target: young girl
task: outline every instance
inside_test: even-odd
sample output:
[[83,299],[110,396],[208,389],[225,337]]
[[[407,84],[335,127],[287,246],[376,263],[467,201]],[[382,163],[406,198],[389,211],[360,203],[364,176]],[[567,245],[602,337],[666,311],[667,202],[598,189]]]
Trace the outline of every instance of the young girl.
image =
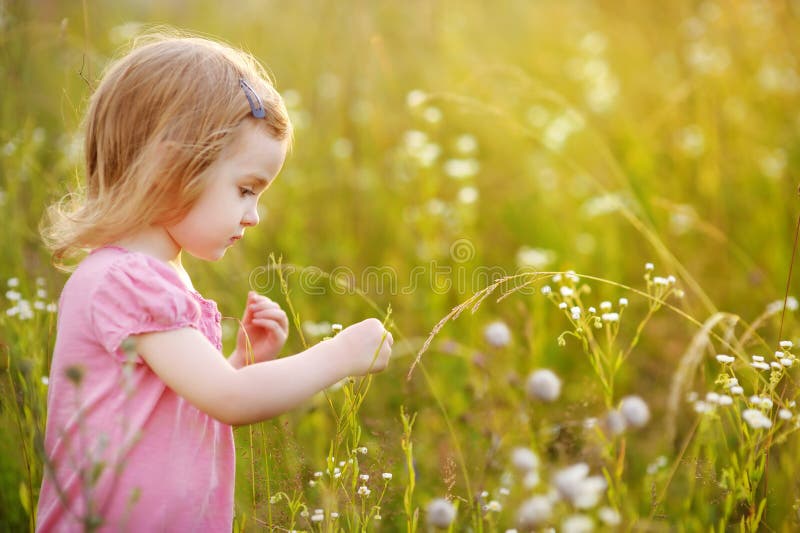
[[283,413],[344,377],[383,370],[390,355],[392,338],[377,319],[368,319],[297,355],[274,360],[289,333],[286,314],[270,299],[250,292],[234,352],[226,359],[221,353],[221,316],[215,303],[197,293],[181,263],[182,252],[213,262],[258,222],[257,200],[280,171],[292,133],[284,103],[252,56],[206,39],[151,36],[110,67],[92,97],[85,121],[86,182],[84,194],[50,208],[43,235],[60,267],[84,250],[90,250],[66,283],[60,298],[57,338],[52,362],[45,441],[46,467],[38,505],[38,531],[231,531],[233,512],[235,451],[231,426],[257,422]]

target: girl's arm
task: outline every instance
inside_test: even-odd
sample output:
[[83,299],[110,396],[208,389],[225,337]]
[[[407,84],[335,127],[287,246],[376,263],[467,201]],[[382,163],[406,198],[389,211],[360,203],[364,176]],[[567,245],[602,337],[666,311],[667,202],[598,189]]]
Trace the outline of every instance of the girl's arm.
[[290,410],[323,389],[350,375],[361,375],[382,370],[386,367],[391,350],[392,338],[377,319],[368,319],[347,328],[334,338],[320,343],[296,355],[250,365],[236,370],[215,347],[197,330],[188,328],[132,336],[136,344],[137,351],[149,366],[172,390],[209,415],[229,425],[243,425],[271,418]]

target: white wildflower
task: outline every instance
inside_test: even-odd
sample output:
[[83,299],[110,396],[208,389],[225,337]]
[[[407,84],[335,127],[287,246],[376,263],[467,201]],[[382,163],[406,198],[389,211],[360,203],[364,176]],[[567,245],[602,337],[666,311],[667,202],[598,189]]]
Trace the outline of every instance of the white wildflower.
[[648,263],[645,263],[645,270],[649,272],[654,270],[654,264],[650,262],[646,262]]
[[794,364],[793,363],[794,360],[790,358],[781,358],[780,361],[781,364],[786,367],[790,367]]
[[725,354],[719,354],[715,357],[717,361],[723,364],[727,364],[732,363],[735,361],[735,357]]
[[766,363],[765,362],[761,362],[755,361],[757,362],[752,362],[751,365],[755,368],[762,370],[769,370],[770,366]]
[[369,475],[367,474],[360,474],[359,477],[360,480],[364,482],[367,482],[369,479]]
[[382,474],[382,478],[387,481],[392,479],[393,476],[392,473],[391,473],[386,472]]
[[780,347],[787,350],[792,348],[794,346],[793,345],[792,341],[784,340],[779,342]]
[[613,312],[609,313],[602,313],[601,317],[604,322],[614,323],[619,322],[620,317],[619,313]]
[[734,395],[741,395],[745,392],[744,391],[742,387],[738,385],[735,385],[730,387],[729,392]]
[[484,510],[487,512],[500,512],[502,509],[502,505],[496,500],[492,500],[486,505]]
[[541,292],[543,295],[547,295],[551,293],[552,291],[551,287],[548,285],[546,285],[541,288]]
[[782,420],[788,420],[792,418],[792,412],[787,409],[783,408],[779,410],[778,415]]
[[765,429],[771,427],[772,423],[770,419],[763,414],[760,410],[754,409],[747,409],[742,412],[742,417],[751,428],[758,429]]
[[694,403],[694,409],[696,413],[702,414],[710,412],[713,410],[713,405],[710,404],[702,400],[699,400]]
[[364,485],[363,485],[358,488],[357,493],[358,495],[363,496],[368,496],[371,492],[369,488]]
[[547,402],[553,402],[560,396],[562,382],[555,373],[547,369],[541,369],[535,371],[529,375],[526,385],[526,390],[529,397],[533,399],[538,399]]
[[624,307],[628,305],[628,299],[623,297],[619,299],[618,303],[620,307]]
[[722,394],[724,395],[719,395],[719,397],[717,403],[722,406],[726,406],[734,404],[733,403],[733,399],[730,395]]
[[41,383],[46,386],[49,385],[49,376],[42,376],[41,379]]
[[599,306],[602,312],[603,311],[610,311],[612,308],[612,303],[609,301],[602,301]]
[[560,287],[560,294],[564,297],[566,298],[572,296],[574,292],[570,287],[569,287],[564,286]]

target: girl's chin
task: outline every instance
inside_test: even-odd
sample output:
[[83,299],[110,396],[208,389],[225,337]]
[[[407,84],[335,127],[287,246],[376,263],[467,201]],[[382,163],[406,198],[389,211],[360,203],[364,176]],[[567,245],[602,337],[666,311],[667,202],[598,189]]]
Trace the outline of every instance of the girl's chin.
[[214,262],[219,260],[223,258],[227,251],[228,247],[218,249],[197,251],[188,250],[184,250],[192,256],[196,258],[201,260]]

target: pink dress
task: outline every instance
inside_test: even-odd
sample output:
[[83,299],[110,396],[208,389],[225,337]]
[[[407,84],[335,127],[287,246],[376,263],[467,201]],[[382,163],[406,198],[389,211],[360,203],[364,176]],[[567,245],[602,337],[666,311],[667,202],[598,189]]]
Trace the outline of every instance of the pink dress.
[[[80,520],[88,515],[103,517],[99,531],[153,532],[158,531],[230,532],[232,527],[235,466],[235,452],[232,428],[200,411],[168,388],[137,354],[124,349],[123,340],[133,334],[192,327],[200,331],[211,343],[221,350],[221,316],[214,302],[187,288],[173,269],[164,262],[144,254],[110,246],[94,250],[77,268],[65,285],[60,298],[57,335],[50,376],[48,396],[48,415],[44,444],[52,468],[46,468],[38,504],[37,531],[73,532],[85,530]],[[79,387],[67,377],[66,370],[76,365],[82,369]],[[87,500],[93,512],[87,514]]]

